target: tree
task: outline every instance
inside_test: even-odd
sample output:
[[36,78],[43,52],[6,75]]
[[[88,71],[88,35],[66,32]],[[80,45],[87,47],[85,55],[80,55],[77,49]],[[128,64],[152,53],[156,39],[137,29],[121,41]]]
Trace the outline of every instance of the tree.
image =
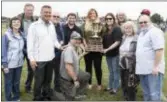
[[158,24],[163,23],[163,18],[160,14],[156,13],[152,15],[151,18],[152,22],[157,24],[160,25]]

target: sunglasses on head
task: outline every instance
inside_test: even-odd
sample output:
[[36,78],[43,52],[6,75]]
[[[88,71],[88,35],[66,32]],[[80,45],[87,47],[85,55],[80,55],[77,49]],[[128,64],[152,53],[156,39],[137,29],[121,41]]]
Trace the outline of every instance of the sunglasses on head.
[[139,24],[147,24],[149,22],[146,21],[142,21],[144,22],[139,22]]
[[112,20],[114,18],[105,18],[105,20]]
[[54,18],[60,18],[60,16],[57,16],[53,15]]

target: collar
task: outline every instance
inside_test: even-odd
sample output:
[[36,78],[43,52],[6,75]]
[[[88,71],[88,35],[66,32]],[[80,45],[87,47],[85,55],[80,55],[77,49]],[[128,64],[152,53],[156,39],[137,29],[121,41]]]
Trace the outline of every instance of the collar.
[[141,31],[144,36],[148,31],[154,27],[152,24],[146,29],[142,30]]
[[[17,39],[19,38],[15,36],[12,29],[10,28],[8,28],[7,33],[9,33],[13,38],[17,38]],[[19,30],[20,35],[22,38],[23,33]]]
[[[42,24],[47,24],[41,19],[43,18],[39,18],[38,21],[38,22]],[[48,25],[49,23],[49,25],[53,23],[50,21],[49,21]]]
[[[68,23],[64,26],[69,29],[70,29],[68,25]],[[77,26],[75,24],[74,27],[71,29],[76,29]]]

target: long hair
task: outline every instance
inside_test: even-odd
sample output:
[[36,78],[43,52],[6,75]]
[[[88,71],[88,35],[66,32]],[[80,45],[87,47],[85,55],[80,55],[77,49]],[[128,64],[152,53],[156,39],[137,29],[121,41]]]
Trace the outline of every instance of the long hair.
[[113,19],[113,25],[111,26],[115,27],[116,25],[116,19],[113,13],[107,13],[105,16],[105,29],[106,33],[108,30],[108,26],[106,22],[106,18],[107,16],[111,16]]
[[92,26],[93,21],[91,21],[90,16],[91,12],[95,12],[96,14],[96,20],[94,22],[100,23],[100,19],[98,18],[98,14],[96,10],[92,8],[92,9],[89,10],[86,18],[85,25],[85,31],[92,31],[93,27]]

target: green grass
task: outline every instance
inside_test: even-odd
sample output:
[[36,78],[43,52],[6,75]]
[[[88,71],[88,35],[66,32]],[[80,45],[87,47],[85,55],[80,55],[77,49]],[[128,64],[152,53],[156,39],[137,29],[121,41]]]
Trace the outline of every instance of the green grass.
[[[102,91],[97,91],[95,85],[94,88],[92,90],[88,90],[88,96],[86,100],[89,101],[110,101],[108,100],[115,101],[123,101],[122,92],[120,88],[117,94],[118,95],[113,96],[106,92]],[[21,80],[20,91],[21,89],[21,101],[31,101],[33,97],[32,98],[32,94],[29,94],[25,93],[24,86],[26,85],[24,85],[27,75],[27,70],[25,66],[27,64],[25,63],[22,71]],[[106,62],[104,56],[103,58],[102,68],[103,72],[102,83],[104,87],[106,87],[108,82],[108,70]],[[167,95],[167,87],[164,85],[167,85],[167,75],[166,73],[164,77],[164,81],[163,92],[166,97]],[[142,101],[142,92],[140,86],[138,88],[137,97],[137,101]],[[2,88],[2,95],[1,93],[2,99],[3,102],[4,100],[4,87],[3,74],[2,77],[2,85],[1,90]],[[95,73],[93,73],[93,84],[96,85],[96,82]],[[81,62],[81,67],[84,71],[84,67],[85,65],[83,59]],[[165,55],[165,59],[166,57],[167,58],[167,50],[166,50]],[[166,47],[167,45],[167,33],[166,35]],[[2,33],[5,31],[3,28]],[[167,69],[166,67],[166,70],[165,72],[167,72]],[[167,63],[167,60],[167,59],[166,60],[166,62]],[[166,66],[167,67],[167,64],[166,64]],[[52,85],[53,87],[53,84]]]

